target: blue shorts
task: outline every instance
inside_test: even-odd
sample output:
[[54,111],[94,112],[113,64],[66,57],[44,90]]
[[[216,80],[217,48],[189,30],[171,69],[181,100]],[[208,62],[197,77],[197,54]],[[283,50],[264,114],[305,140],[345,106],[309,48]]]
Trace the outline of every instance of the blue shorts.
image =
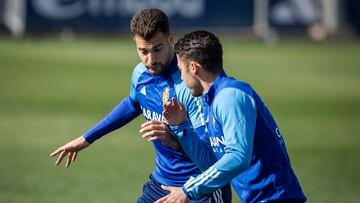
[[[142,196],[138,198],[137,203],[152,203],[161,198],[165,196],[170,193],[169,192],[161,188],[161,184],[155,180],[151,175],[150,177],[150,181],[146,182],[143,187],[143,192]],[[222,188],[206,196],[199,200],[190,200],[189,203],[230,203],[231,201],[231,188],[230,183]]]

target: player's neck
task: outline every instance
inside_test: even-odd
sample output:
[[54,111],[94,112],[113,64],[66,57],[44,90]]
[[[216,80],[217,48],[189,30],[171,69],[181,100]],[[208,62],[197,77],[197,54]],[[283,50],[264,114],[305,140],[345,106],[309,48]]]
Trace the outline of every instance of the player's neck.
[[170,50],[170,55],[169,53],[170,56],[168,61],[166,65],[167,68],[169,65],[170,65],[174,58],[174,51],[172,50]]
[[201,84],[204,90],[203,94],[207,93],[213,83],[217,77],[220,73],[215,74],[207,72],[206,71],[203,75],[202,79],[200,79]]

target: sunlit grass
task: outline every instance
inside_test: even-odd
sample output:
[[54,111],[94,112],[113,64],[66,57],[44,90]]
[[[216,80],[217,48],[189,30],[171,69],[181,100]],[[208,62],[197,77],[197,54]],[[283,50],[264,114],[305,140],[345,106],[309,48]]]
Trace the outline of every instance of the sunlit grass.
[[[1,38],[0,44],[0,202],[134,202],[142,190],[142,185],[148,178],[149,173],[153,170],[155,157],[151,144],[141,139],[138,128],[144,118],[138,119],[120,130],[113,132],[80,153],[77,162],[69,169],[54,166],[54,161],[48,154],[58,146],[80,135],[104,116],[124,97],[128,94],[132,69],[139,61],[131,39],[83,39],[67,43],[54,39],[14,40]],[[261,43],[224,39],[224,62],[227,73],[239,79],[247,81],[257,90],[273,113],[283,133],[294,169],[310,202],[360,202],[359,169],[360,163],[360,134],[358,128],[360,117],[360,61],[358,55],[360,51],[360,42],[313,43],[305,41],[287,41],[274,46],[267,46]],[[235,202],[239,202],[234,194]]]

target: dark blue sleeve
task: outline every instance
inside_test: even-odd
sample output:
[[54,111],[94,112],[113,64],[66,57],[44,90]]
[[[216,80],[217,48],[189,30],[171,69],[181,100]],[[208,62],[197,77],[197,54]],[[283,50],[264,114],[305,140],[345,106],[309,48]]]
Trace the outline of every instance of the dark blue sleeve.
[[98,123],[85,133],[83,135],[87,142],[91,143],[100,138],[104,135],[123,126],[141,114],[141,109],[139,103],[134,101],[128,96],[119,103],[109,114]]

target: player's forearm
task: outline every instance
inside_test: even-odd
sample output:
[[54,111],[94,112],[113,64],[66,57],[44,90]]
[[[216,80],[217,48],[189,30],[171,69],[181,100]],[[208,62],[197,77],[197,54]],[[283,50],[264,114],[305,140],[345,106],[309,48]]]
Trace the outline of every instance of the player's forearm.
[[189,181],[184,185],[183,190],[187,192],[190,197],[195,199],[203,196],[204,194],[215,191],[231,181],[234,178],[246,170],[250,163],[252,153],[253,137],[253,128],[251,124],[247,125],[244,120],[240,120],[240,122],[232,122],[238,124],[232,125],[225,124],[223,130],[225,138],[227,144],[224,149],[225,153],[215,164],[206,171],[191,181]]
[[213,192],[227,184],[233,179],[244,171],[248,166],[249,161],[244,159],[239,153],[227,153],[217,162],[207,170],[197,177],[188,181],[182,188],[185,193],[192,199],[199,199],[205,195],[209,193]]
[[189,120],[181,125],[174,126],[170,126],[170,129],[175,137],[177,138],[182,148],[194,163],[196,163],[200,170],[204,171],[214,164],[217,160],[210,146],[209,142],[207,142],[206,137],[202,139],[204,131],[204,126],[199,128],[193,129]]
[[83,135],[87,142],[91,143],[100,138],[106,134],[119,128],[123,126],[138,116],[141,112],[141,110],[139,104],[133,101],[132,101],[130,97],[127,97],[121,101],[107,116],[98,123],[85,133]]
[[196,199],[201,197],[206,194],[214,191],[220,188],[247,169],[251,159],[252,149],[252,137],[251,135],[252,131],[247,131],[251,128],[245,128],[240,122],[238,125],[230,126],[233,128],[224,128],[223,131],[225,133],[225,139],[227,144],[224,149],[225,153],[214,165],[193,180],[187,182],[184,186],[183,190],[185,190],[191,198]]

